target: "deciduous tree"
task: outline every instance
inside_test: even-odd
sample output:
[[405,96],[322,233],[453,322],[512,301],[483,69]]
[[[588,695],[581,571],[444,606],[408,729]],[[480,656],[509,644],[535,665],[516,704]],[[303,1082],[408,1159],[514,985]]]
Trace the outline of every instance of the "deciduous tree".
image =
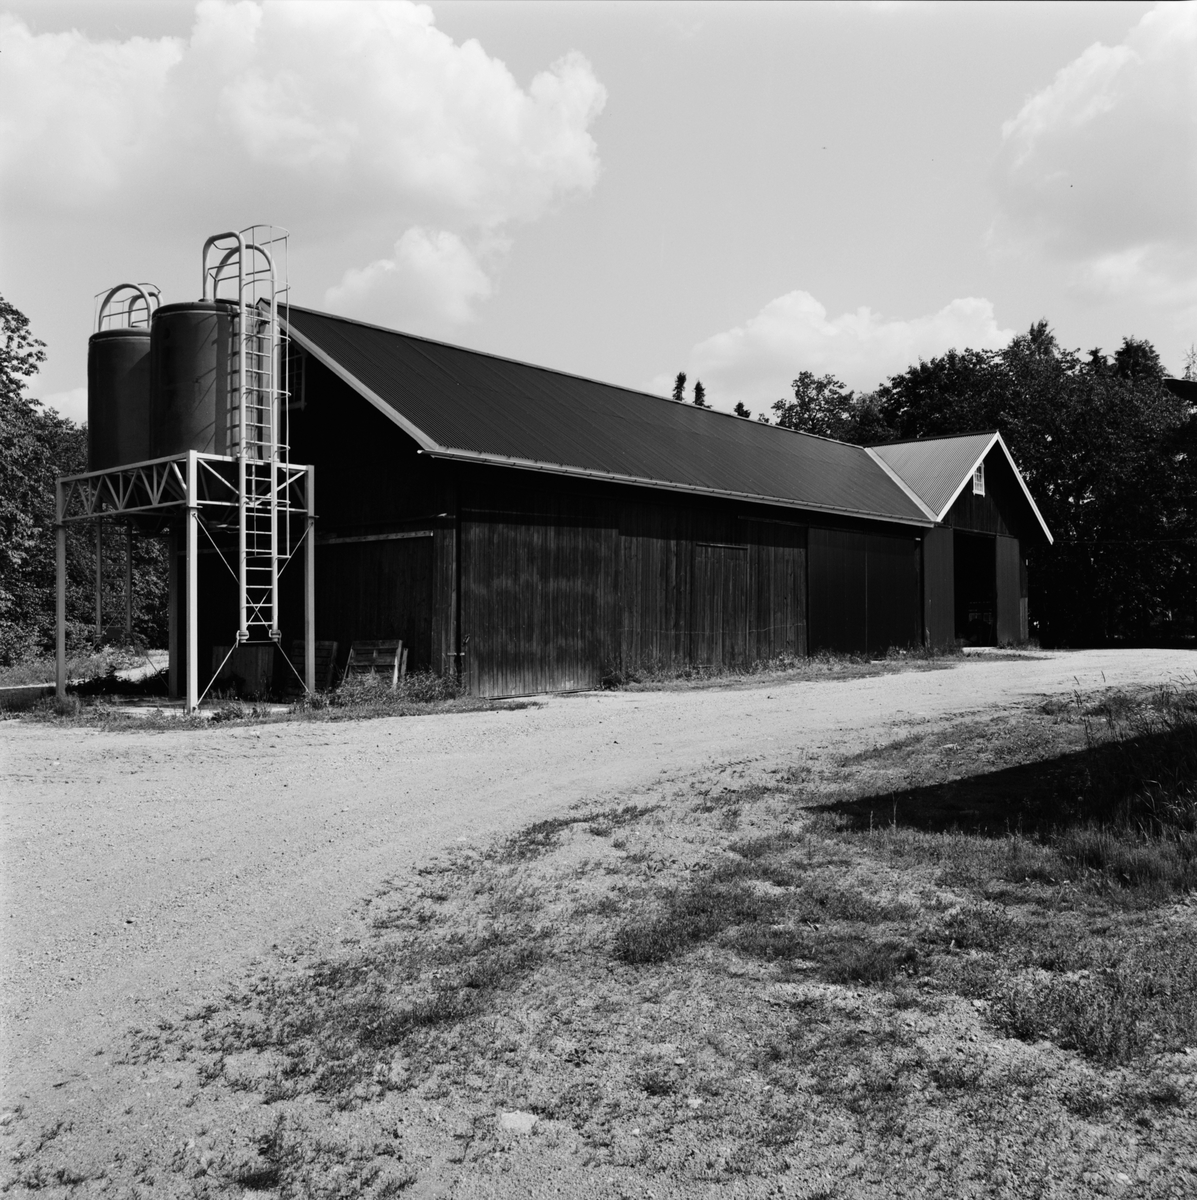
[[[60,476],[86,470],[86,429],[48,410],[27,392],[29,382],[45,357],[44,344],[31,334],[26,316],[0,296],[0,600],[0,663],[10,663],[52,649],[55,630],[55,480]],[[87,527],[68,526],[68,636],[75,646],[91,638],[94,626],[94,532]],[[141,538],[135,544],[135,593],[141,600],[137,632],[150,641],[162,640],[166,563],[162,546]],[[123,573],[119,549],[110,542],[107,559],[114,603]]]

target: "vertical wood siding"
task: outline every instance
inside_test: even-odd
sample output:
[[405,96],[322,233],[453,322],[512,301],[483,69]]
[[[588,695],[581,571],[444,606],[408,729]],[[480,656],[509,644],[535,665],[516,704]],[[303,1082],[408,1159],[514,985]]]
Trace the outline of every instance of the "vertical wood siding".
[[954,552],[954,534],[951,528],[937,527],[926,531],[923,542],[924,635],[928,646],[938,648],[950,646],[955,638]]
[[615,612],[615,570],[617,559],[617,532],[613,527],[566,521],[564,517],[518,520],[491,519],[473,514],[462,521],[461,620],[465,674],[470,692],[488,697],[586,689],[598,686],[610,660]]
[[667,669],[683,665],[689,652],[688,635],[691,605],[692,546],[694,515],[678,509],[648,504],[624,504],[620,516],[620,666],[626,672],[649,666]]
[[867,562],[867,535],[849,531],[812,528],[809,535],[808,571],[810,639],[812,649],[842,652],[860,651],[865,647],[867,635],[867,604],[866,600]]
[[432,593],[433,597],[431,638],[432,644],[431,666],[434,671],[443,674],[452,674],[458,670],[457,649],[457,627],[459,603],[458,592],[458,531],[455,525],[437,528],[434,533],[432,552]]
[[1030,511],[1017,480],[1003,453],[995,447],[985,459],[986,492],[984,496],[973,495],[971,480],[943,518],[945,524],[957,529],[1039,540],[1042,534]]
[[866,598],[867,620],[865,646],[868,653],[882,652],[891,647],[908,647],[922,644],[920,566],[920,548],[917,539],[874,535],[866,535]]
[[803,526],[779,522],[749,521],[744,523],[744,534],[748,539],[749,565],[749,660],[761,661],[784,655],[801,656],[807,654],[807,529]]
[[889,536],[845,530],[811,528],[808,561],[810,609],[810,641],[813,650],[873,653],[891,647],[918,645],[922,640],[921,596],[918,540],[913,537]]
[[697,665],[709,665],[733,668],[747,665],[749,652],[748,627],[748,547],[701,544],[694,545],[694,568],[691,595],[691,662]]
[[797,524],[740,518],[730,509],[630,504],[623,505],[620,521],[620,663],[625,672],[646,668],[674,669],[693,661],[706,663],[763,660],[782,654],[803,655],[807,650],[806,587],[806,528]]
[[1025,641],[1021,600],[1020,572],[1021,560],[1018,538],[997,536],[996,541],[996,636],[998,644]]

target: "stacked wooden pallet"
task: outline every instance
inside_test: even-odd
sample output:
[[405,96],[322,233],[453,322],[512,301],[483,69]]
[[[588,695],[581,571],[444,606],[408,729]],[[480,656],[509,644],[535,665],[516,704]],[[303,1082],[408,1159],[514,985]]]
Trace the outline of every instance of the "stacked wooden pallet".
[[394,691],[406,672],[407,651],[400,640],[363,640],[352,643],[343,679],[373,676],[382,680]]

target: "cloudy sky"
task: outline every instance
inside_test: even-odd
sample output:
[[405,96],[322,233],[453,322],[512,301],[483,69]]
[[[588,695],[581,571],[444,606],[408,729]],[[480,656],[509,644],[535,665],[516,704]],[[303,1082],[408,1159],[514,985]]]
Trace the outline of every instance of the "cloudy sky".
[[1046,316],[1067,346],[1115,348],[1125,334],[1151,338],[1174,373],[1197,336],[1197,4],[653,4],[142,2],[13,0],[0,10],[0,291],[28,315],[50,354],[35,391],[74,418],[85,415],[85,360],[95,292],[125,279],[156,281],[169,301],[197,298],[203,237],[228,228],[269,221],[291,230],[290,277],[294,301],[627,385],[665,392],[678,369],[702,379],[715,406],[767,408],[799,370],[830,371],[858,389],[952,346],[995,346]]

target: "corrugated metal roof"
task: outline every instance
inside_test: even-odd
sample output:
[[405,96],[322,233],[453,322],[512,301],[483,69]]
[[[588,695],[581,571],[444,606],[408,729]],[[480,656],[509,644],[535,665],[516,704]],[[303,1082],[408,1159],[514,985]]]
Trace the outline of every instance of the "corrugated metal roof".
[[1004,455],[1038,524],[1050,544],[1054,540],[1009,450],[998,431],[924,439],[872,447],[871,451],[897,474],[927,507],[936,520],[942,520],[981,462],[996,448]]
[[654,396],[293,306],[287,323],[294,339],[406,430],[429,455],[467,459],[688,491],[711,493],[921,525],[931,523],[923,510],[864,448],[801,434]]
[[873,447],[874,453],[890,466],[910,487],[940,520],[954,500],[964,481],[970,477],[975,467],[994,441],[994,431],[958,436],[933,438]]

